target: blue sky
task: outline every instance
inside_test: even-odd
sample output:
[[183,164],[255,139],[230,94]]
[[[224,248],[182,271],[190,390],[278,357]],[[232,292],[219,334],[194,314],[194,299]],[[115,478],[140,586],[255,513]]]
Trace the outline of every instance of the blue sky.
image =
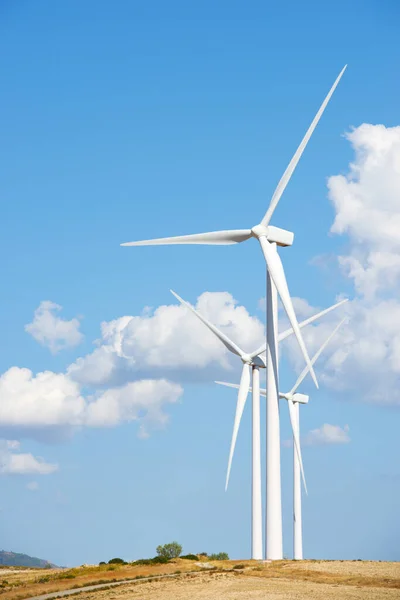
[[[399,215],[395,202],[400,187],[398,129],[399,84],[398,9],[393,2],[316,3],[215,2],[105,2],[2,1],[0,5],[0,56],[2,76],[0,170],[2,279],[0,373],[15,367],[66,375],[77,358],[91,355],[101,334],[100,325],[130,314],[147,323],[145,308],[176,304],[169,287],[194,304],[204,291],[229,293],[248,313],[235,312],[227,295],[219,311],[210,304],[210,314],[222,319],[227,304],[236,316],[237,333],[264,319],[259,300],[266,294],[263,260],[255,242],[233,247],[120,248],[121,241],[252,226],[263,216],[276,184],[327,91],[345,63],[350,64],[275,213],[273,223],[295,232],[295,244],[281,253],[292,295],[307,301],[312,308],[330,306],[340,294],[350,296],[352,324],[335,347],[335,361],[319,371],[321,391],[305,385],[312,402],[301,412],[304,435],[326,423],[349,430],[349,443],[304,446],[304,458],[310,493],[304,504],[304,547],[306,557],[399,560],[400,523],[397,508],[400,490],[396,348],[400,338],[399,287],[396,242],[378,244]],[[222,354],[215,353],[216,366],[183,365],[180,357],[175,367],[152,369],[152,378],[164,378],[184,390],[164,411],[170,420],[138,437],[141,425],[123,418],[111,425],[64,421],[55,431],[38,395],[19,396],[19,416],[0,422],[1,440],[19,440],[20,447],[0,449],[8,461],[10,454],[25,453],[59,467],[47,475],[26,467],[24,475],[6,471],[0,478],[2,546],[66,565],[98,562],[116,555],[131,559],[154,554],[157,545],[177,538],[187,552],[226,551],[233,557],[246,557],[250,551],[250,413],[248,405],[239,439],[228,494],[223,489],[235,401],[234,393],[211,384],[217,373],[236,381],[239,366],[233,362],[231,372],[225,373]],[[144,338],[135,355],[134,374],[127,375],[121,356],[110,379],[95,385],[86,372],[78,382],[80,398],[109,398],[128,382],[150,378]],[[59,304],[63,310],[50,309],[45,315],[77,320],[64,336],[66,348],[55,353],[24,329],[43,300]],[[291,450],[283,447],[284,552],[291,556]],[[290,387],[300,362],[292,344],[282,360],[282,385]],[[365,177],[357,193],[356,211],[349,215],[351,161]],[[41,414],[35,426],[24,418],[23,400]],[[286,406],[282,406],[282,440],[290,437]],[[200,329],[184,339],[201,353]],[[328,329],[315,329],[308,343],[315,346]],[[374,355],[372,369],[368,343],[385,350]],[[71,341],[71,330],[83,333],[81,344]],[[344,345],[349,350],[345,365],[339,353]],[[172,345],[159,348],[170,360]],[[384,128],[359,129],[363,123]],[[380,237],[367,228],[376,223]],[[310,309],[298,302],[299,314]],[[355,126],[353,139],[343,136]],[[12,402],[3,392],[0,403]],[[384,215],[375,212],[384,203]]]

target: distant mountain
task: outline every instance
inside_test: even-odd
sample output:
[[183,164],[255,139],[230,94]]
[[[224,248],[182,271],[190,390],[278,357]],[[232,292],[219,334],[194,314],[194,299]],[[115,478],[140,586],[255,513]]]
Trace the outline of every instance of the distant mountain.
[[25,554],[10,552],[2,550],[4,551],[0,551],[0,566],[20,566],[42,568],[56,568],[56,565],[49,563],[51,562],[34,557],[29,556]]

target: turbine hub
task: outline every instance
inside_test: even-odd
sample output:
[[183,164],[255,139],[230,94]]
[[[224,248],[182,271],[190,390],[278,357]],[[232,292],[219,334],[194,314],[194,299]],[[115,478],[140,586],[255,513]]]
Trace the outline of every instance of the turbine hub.
[[253,360],[250,355],[244,354],[241,357],[242,362],[245,364],[251,365],[253,364]]
[[269,242],[273,242],[282,247],[289,246],[293,245],[294,235],[292,232],[279,228],[272,226],[267,227],[260,224],[252,228],[251,231],[252,235],[257,239],[261,237],[266,237]]
[[258,225],[257,225],[251,229],[252,236],[258,239],[261,237],[267,237],[268,240],[268,237],[269,227],[263,226],[264,225],[260,224]]

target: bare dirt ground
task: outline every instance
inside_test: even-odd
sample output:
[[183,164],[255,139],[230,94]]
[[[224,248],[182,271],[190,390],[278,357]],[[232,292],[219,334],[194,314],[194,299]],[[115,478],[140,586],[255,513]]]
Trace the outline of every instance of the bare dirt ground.
[[[64,590],[79,589],[83,586],[103,582],[109,582],[139,577],[136,581],[126,581],[121,586],[93,591],[80,591],[79,600],[255,600],[262,599],[272,600],[318,600],[343,599],[348,600],[400,599],[400,563],[357,561],[280,561],[260,564],[253,561],[215,561],[211,570],[205,570],[193,561],[179,559],[167,565],[148,566],[128,565],[109,571],[109,566],[77,568],[65,571],[25,569],[0,571],[0,580],[8,578],[9,583],[0,589],[0,600],[19,600],[55,591],[61,596]],[[173,578],[156,579],[164,574],[175,574]],[[149,581],[139,579],[148,576],[153,578]]]
[[374,599],[391,600],[400,599],[400,589],[390,588],[318,583],[313,582],[238,575],[227,573],[205,574],[182,576],[176,580],[171,579],[124,586],[120,588],[79,595],[82,600],[160,600],[217,600],[274,600],[336,600],[344,598],[350,600],[370,600]]

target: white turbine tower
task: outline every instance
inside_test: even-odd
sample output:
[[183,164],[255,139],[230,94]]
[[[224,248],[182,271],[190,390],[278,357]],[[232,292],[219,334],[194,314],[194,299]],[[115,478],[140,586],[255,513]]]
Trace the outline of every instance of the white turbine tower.
[[310,138],[345,70],[345,66],[337,78],[321,106],[284,173],[271,199],[269,207],[260,223],[250,229],[220,231],[124,243],[123,246],[184,244],[229,245],[243,242],[253,237],[259,241],[267,266],[267,365],[268,369],[267,426],[267,487],[266,510],[266,555],[268,559],[282,559],[282,519],[281,498],[278,381],[277,328],[277,293],[279,295],[312,377],[317,387],[317,381],[298,324],[289,292],[283,267],[276,246],[289,246],[293,244],[294,233],[269,225],[274,212]]
[[[233,430],[226,478],[225,491],[228,486],[232,462],[238,433],[242,416],[249,391],[252,390],[252,554],[252,559],[261,560],[263,555],[262,532],[262,502],[261,479],[260,413],[260,402],[259,369],[266,367],[265,360],[259,356],[258,350],[249,354],[245,352],[222,332],[175,292],[171,290],[172,294],[211,330],[230,352],[238,356],[242,360],[243,366],[239,385],[222,383],[239,389]],[[343,299],[342,301],[324,310],[300,323],[298,327],[302,328],[348,301]],[[278,336],[278,343],[293,333],[294,329],[290,328]],[[296,437],[296,446],[299,449],[299,441]],[[296,432],[293,428],[293,436],[296,436]],[[249,386],[252,378],[252,387]],[[265,351],[264,345],[261,351]],[[310,372],[308,366],[306,372]]]
[[[294,448],[293,453],[293,552],[295,560],[301,560],[303,556],[302,529],[301,478],[307,494],[307,489],[301,452],[300,437],[299,405],[308,403],[309,399],[308,395],[297,393],[297,390],[304,379],[309,372],[309,368],[307,365],[300,375],[291,390],[287,393],[279,393],[279,397],[287,400],[288,404],[289,414],[293,436],[293,444]],[[312,358],[311,363],[314,365],[316,361],[342,325],[348,320],[345,317],[336,327]],[[233,388],[238,389],[239,385],[220,381],[216,381],[217,384]],[[261,388],[258,393],[263,396],[267,396],[267,390]],[[327,310],[331,310],[343,303],[340,303]],[[250,387],[249,391],[253,391]]]

